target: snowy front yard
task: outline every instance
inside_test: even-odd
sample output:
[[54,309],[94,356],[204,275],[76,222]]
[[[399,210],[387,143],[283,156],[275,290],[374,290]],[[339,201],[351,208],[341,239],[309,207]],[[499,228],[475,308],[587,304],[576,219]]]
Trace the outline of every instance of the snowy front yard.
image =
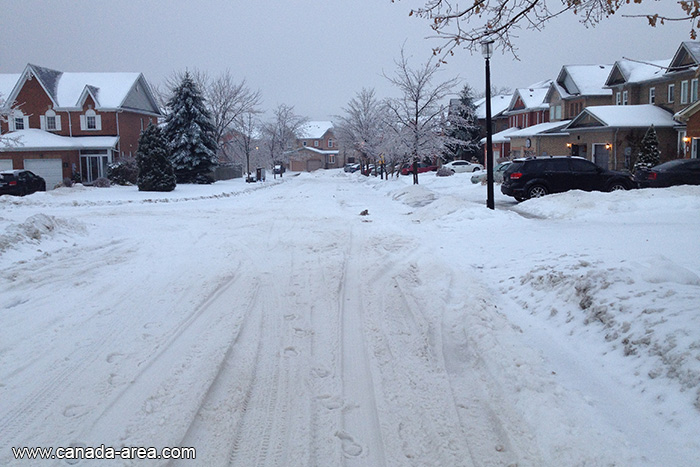
[[[422,173],[420,186],[410,186],[411,177],[386,181],[333,170],[250,184],[237,179],[208,186],[179,185],[172,193],[139,193],[136,188],[64,188],[23,198],[0,197],[0,465],[67,465],[65,460],[15,461],[11,447],[113,446],[196,447],[198,458],[172,465],[299,466],[432,466],[545,465],[694,466],[700,463],[700,186],[610,193],[564,193],[518,204],[497,193],[495,212],[485,208],[485,186],[470,184],[471,173],[442,178]],[[99,461],[99,465],[163,465],[165,460]],[[77,465],[98,465],[85,459]]]

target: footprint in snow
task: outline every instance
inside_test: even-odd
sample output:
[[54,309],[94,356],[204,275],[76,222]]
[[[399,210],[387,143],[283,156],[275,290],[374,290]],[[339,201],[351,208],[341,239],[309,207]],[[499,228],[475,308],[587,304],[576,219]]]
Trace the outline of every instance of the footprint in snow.
[[341,440],[341,446],[343,451],[346,456],[351,457],[356,457],[362,454],[363,448],[356,442],[352,436],[343,431],[336,431],[335,436]]

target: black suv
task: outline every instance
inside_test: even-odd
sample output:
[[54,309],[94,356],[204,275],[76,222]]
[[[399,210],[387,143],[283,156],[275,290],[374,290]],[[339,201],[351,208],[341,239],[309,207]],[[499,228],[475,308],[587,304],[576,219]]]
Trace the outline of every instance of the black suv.
[[550,193],[557,193],[572,190],[597,191],[604,191],[627,190],[636,186],[631,174],[606,170],[583,158],[570,156],[551,156],[547,157],[534,157],[515,159],[505,172],[501,190],[503,194],[514,197],[518,201],[543,196]]
[[46,191],[46,185],[44,179],[27,170],[12,170],[0,172],[0,195],[6,194],[22,196],[33,193],[37,191]]

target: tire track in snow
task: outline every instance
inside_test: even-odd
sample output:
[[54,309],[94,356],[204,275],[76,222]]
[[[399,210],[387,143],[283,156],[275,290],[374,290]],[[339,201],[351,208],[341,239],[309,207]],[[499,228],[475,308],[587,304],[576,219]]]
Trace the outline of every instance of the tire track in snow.
[[340,442],[343,455],[343,466],[386,466],[384,446],[375,397],[375,386],[364,333],[364,312],[361,296],[358,295],[364,288],[360,281],[361,273],[355,263],[354,258],[362,258],[364,252],[357,251],[355,234],[351,231],[349,235],[348,244],[344,260],[339,307],[340,321],[340,342],[341,350],[338,364],[342,380],[342,397],[346,404],[342,412],[341,429],[334,434]]

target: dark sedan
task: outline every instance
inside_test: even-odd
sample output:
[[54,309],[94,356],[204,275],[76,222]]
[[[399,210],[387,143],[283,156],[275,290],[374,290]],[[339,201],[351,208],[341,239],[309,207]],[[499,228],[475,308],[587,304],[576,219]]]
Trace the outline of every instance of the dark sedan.
[[678,185],[700,185],[700,159],[677,159],[656,166],[650,169],[638,169],[635,174],[635,178],[640,187],[668,187]]
[[24,196],[39,191],[46,191],[46,184],[44,179],[27,170],[12,170],[0,172],[0,195],[8,194],[9,195]]

